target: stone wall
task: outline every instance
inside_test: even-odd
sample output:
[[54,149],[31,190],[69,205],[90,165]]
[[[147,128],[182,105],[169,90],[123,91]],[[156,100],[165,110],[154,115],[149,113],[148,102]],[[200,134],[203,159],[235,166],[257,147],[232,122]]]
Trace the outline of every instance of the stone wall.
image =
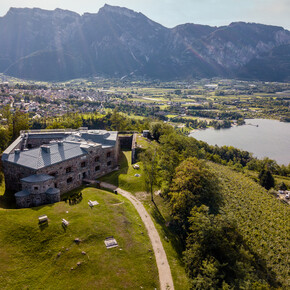
[[131,157],[132,155],[131,160],[132,158],[131,163],[134,164],[136,163],[137,155],[137,150],[136,152],[137,146],[137,135],[138,134],[134,133],[132,139],[132,146],[131,148],[132,152]]
[[9,162],[3,161],[3,171],[5,178],[5,186],[6,190],[13,192],[16,192],[22,190],[22,185],[20,180],[25,177],[27,177],[31,175],[36,174],[36,170],[17,165]]
[[120,148],[123,150],[128,149],[126,150],[131,150],[132,146],[133,135],[122,135],[118,136],[118,137],[120,144]]
[[63,139],[65,135],[64,134],[57,136],[55,136],[53,138],[37,136],[38,138],[28,136],[28,139],[26,144],[26,148],[30,149],[33,148],[37,148],[44,144],[49,144],[51,140],[52,142],[53,140],[58,141],[63,140]]
[[34,182],[36,183],[26,182],[22,181],[22,190],[26,190],[32,194],[40,194],[46,192],[49,188],[53,188],[55,184],[54,183],[54,179],[51,179],[46,181],[40,182]]

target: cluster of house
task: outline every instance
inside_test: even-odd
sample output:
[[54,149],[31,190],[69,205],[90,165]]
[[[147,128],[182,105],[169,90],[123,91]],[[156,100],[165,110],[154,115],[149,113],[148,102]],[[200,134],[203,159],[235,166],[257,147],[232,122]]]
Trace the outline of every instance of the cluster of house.
[[[85,91],[74,89],[30,89],[10,88],[6,86],[0,91],[2,100],[1,106],[10,105],[12,111],[19,109],[24,112],[30,113],[33,112],[37,112],[36,116],[40,117],[61,115],[65,113],[77,111],[80,112],[89,112],[100,111],[99,105],[92,105],[92,102],[108,102],[111,100],[110,96],[100,91],[91,90]],[[77,105],[73,106],[71,104],[71,98],[74,98],[78,100],[85,101],[81,106]],[[57,103],[54,101],[57,100]]]
[[25,207],[38,206],[42,204],[58,202],[62,194],[81,186],[84,180],[94,180],[116,169],[118,164],[119,150],[119,145],[118,132],[101,130],[89,130],[86,128],[81,128],[77,130],[38,130],[22,131],[20,137],[13,142],[4,152],[2,156],[3,171],[5,178],[6,190],[15,193],[17,207]]
[[290,199],[290,191],[284,190],[278,190],[278,193],[284,195],[285,195],[286,200],[287,199]]

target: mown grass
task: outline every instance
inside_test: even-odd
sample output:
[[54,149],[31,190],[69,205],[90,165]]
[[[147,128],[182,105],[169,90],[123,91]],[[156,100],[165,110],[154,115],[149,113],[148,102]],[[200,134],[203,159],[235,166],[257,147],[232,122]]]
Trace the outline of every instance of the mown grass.
[[[132,167],[131,162],[131,151],[122,151],[120,157],[120,170],[111,173],[99,179],[102,181],[110,183],[115,185],[119,187],[132,193],[141,192],[145,191],[145,184],[144,175],[142,169],[143,167],[141,162],[137,163],[140,167],[141,168],[137,170]],[[140,174],[140,177],[136,177],[135,174]]]
[[151,143],[151,141],[150,141],[146,138],[142,137],[141,135],[137,135],[137,139],[136,139],[138,146],[139,146],[143,149],[148,149],[146,148],[150,147]]
[[[173,278],[175,289],[181,289],[179,290],[189,289],[189,284],[182,259],[182,250],[181,244],[177,237],[171,232],[167,226],[167,222],[171,219],[169,215],[170,211],[169,206],[161,196],[154,196],[155,203],[152,203],[150,195],[146,193],[145,186],[145,182],[143,178],[143,169],[142,162],[136,163],[140,166],[140,170],[135,170],[131,165],[131,152],[125,151],[121,156],[120,162],[121,168],[118,172],[111,173],[101,178],[101,180],[115,185],[136,195],[141,200],[151,216],[158,231],[168,259],[170,266]],[[137,139],[138,145],[140,141],[145,142],[144,145],[150,146],[150,145],[144,138],[140,137]],[[135,178],[134,173],[139,173],[142,177]]]
[[[83,195],[83,200],[74,206],[64,202],[27,209],[4,209],[0,211],[0,258],[0,281],[1,289],[141,289],[153,289],[159,287],[158,273],[150,241],[143,224],[135,209],[125,198],[90,187],[82,189]],[[109,236],[114,236],[120,247],[107,250],[104,243],[104,239]],[[49,217],[48,227],[39,227],[37,217],[45,213]],[[91,209],[88,205],[88,200],[97,200],[100,204]],[[62,217],[69,221],[69,226],[65,230],[61,224]],[[75,237],[81,239],[80,245],[74,242]],[[80,266],[76,266],[78,262],[82,262]],[[84,256],[81,251],[87,252]]]

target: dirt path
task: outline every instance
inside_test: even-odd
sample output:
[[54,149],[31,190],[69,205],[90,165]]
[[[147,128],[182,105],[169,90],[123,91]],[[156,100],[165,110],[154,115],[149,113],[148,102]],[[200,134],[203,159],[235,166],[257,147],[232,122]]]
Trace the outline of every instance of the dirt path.
[[113,190],[117,190],[117,192],[128,199],[134,206],[138,212],[142,220],[143,221],[148,232],[149,237],[151,241],[156,260],[157,266],[159,272],[159,276],[160,286],[161,290],[173,290],[174,288],[173,281],[170,268],[160,237],[150,216],[146,210],[141,202],[134,196],[130,193],[115,186],[101,181],[101,187]]

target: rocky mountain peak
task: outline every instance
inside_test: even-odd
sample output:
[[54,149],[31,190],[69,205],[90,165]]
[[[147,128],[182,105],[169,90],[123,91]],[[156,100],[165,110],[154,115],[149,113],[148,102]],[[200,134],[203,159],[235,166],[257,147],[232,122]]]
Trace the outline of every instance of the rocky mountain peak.
[[106,4],[101,8],[100,7],[99,13],[104,14],[119,14],[117,15],[125,16],[131,18],[135,18],[139,13],[136,12],[127,8],[117,6],[113,6]]
[[270,80],[276,76],[275,80],[282,80],[289,79],[290,64],[289,59],[290,32],[281,27],[252,23],[234,22],[227,26],[217,27],[189,23],[169,29],[151,20],[141,13],[125,8],[105,4],[97,13],[86,13],[82,15],[67,10],[57,9],[50,11],[37,8],[11,8],[5,16],[0,18],[0,72],[15,76],[29,79],[50,80],[61,80],[94,75],[113,76],[113,77],[134,74],[139,76],[167,80],[172,79],[214,77],[238,77]]

